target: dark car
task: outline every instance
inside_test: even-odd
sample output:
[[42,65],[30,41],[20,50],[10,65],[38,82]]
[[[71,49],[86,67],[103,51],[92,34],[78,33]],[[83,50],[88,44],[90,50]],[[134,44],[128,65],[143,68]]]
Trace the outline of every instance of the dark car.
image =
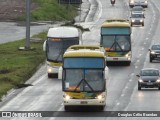
[[146,68],[141,70],[139,75],[135,75],[139,78],[138,81],[138,90],[141,90],[142,87],[146,88],[157,87],[160,91],[160,77],[159,70],[154,68]]
[[160,60],[160,44],[155,44],[151,46],[151,50],[150,48],[149,51],[150,62],[152,62],[152,60]]

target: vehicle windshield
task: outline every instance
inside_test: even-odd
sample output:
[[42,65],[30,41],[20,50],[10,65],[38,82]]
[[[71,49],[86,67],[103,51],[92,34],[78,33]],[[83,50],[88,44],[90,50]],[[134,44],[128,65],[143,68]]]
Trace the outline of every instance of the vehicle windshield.
[[46,41],[47,53],[47,60],[49,61],[53,61],[62,62],[62,58],[65,51],[68,47],[72,45],[79,44],[79,39],[77,38],[63,38],[59,39],[55,38],[57,39],[53,38],[48,38],[47,43]]
[[65,69],[63,73],[63,89],[64,91],[81,92],[91,92],[104,91],[105,87],[105,82],[103,78],[103,70],[101,69]]
[[160,45],[153,45],[151,49],[154,50],[160,50]]
[[143,18],[145,16],[142,14],[132,14],[132,16],[131,14],[132,18]]
[[101,58],[91,58],[87,57],[83,58],[84,57],[80,58],[64,58],[64,60],[63,67],[66,68],[94,68],[92,69],[99,68],[105,68],[105,62],[104,58],[100,57]]
[[142,70],[140,74],[142,75],[140,76],[159,76],[159,71],[157,70]]
[[132,11],[143,11],[143,8],[139,6],[140,7],[134,7],[133,6]]
[[116,35],[117,36],[113,35],[110,36],[108,35],[104,36],[102,36],[102,45],[106,50],[107,51],[122,51],[120,52],[125,51],[130,51],[131,50],[131,46],[130,37],[129,35],[122,35],[124,36]]

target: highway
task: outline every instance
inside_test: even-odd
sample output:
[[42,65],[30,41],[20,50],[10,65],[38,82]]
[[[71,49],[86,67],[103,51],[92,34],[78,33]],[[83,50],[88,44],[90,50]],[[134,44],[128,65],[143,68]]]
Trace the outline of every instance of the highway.
[[[160,107],[159,103],[160,97],[160,91],[157,89],[143,89],[140,91],[138,91],[138,79],[136,76],[142,68],[151,67],[159,69],[160,65],[158,61],[151,63],[149,62],[148,49],[153,43],[159,43],[159,39],[160,23],[159,19],[160,13],[160,0],[149,0],[149,5],[145,12],[145,18],[144,27],[132,27],[132,61],[130,66],[118,65],[109,65],[110,73],[110,79],[107,83],[107,99],[106,106],[104,111],[160,111]],[[8,95],[3,101],[0,105],[0,111],[64,111],[62,100],[62,86],[61,80],[55,79],[47,79],[46,66],[45,63],[27,83],[33,84],[31,86],[16,90],[12,90]],[[116,5],[112,7],[109,0],[88,0],[95,5],[91,7],[95,10],[95,12],[91,11],[88,15],[83,23],[76,23],[90,29],[90,31],[83,33],[82,37],[84,41],[83,44],[99,44],[100,38],[100,27],[103,22],[108,18],[129,18],[130,9],[128,4],[128,0],[116,0]],[[160,118],[142,117],[133,117],[135,118],[127,117],[83,117],[83,113],[80,113],[81,118],[75,116],[70,113],[71,117],[57,117],[35,118],[0,118],[0,120],[63,120],[97,120],[95,119],[104,120],[152,120],[156,120],[160,119]],[[96,5],[99,8],[94,9]]]

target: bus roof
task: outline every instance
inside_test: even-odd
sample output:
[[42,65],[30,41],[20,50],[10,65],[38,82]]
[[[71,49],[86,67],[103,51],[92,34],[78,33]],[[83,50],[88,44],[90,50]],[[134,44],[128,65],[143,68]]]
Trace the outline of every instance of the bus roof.
[[78,28],[73,27],[69,26],[62,26],[60,27],[50,28],[48,31],[47,37],[60,38],[64,38],[75,37],[79,37],[79,32]]
[[94,50],[105,51],[104,48],[98,45],[74,45],[70,46],[67,50],[69,51],[70,50],[76,50],[85,49]]
[[130,27],[131,26],[129,20],[127,19],[107,19],[102,25],[101,27]]
[[96,57],[100,57],[105,58],[104,52],[92,50],[84,49],[80,49],[82,50],[67,51],[65,52],[63,56],[65,58],[70,57],[74,58],[72,57],[77,57],[75,58],[80,57],[94,57],[92,58]]

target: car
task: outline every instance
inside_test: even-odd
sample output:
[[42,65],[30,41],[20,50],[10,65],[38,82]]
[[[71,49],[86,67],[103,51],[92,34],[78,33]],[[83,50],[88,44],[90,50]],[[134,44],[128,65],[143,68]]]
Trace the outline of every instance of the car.
[[131,8],[138,5],[139,7],[139,5],[145,8],[149,7],[148,6],[148,0],[129,0],[129,5]]
[[131,9],[131,13],[138,12],[139,13],[143,13],[144,15],[144,11],[145,11],[143,7],[139,6],[135,6]]
[[149,50],[149,54],[150,62],[152,62],[154,60],[160,60],[160,44],[153,44]]
[[144,88],[149,88],[153,87],[151,88],[157,87],[160,91],[160,74],[158,69],[154,68],[143,68],[140,72],[140,74],[136,75],[139,79],[138,80],[138,90],[141,90],[142,86]]
[[136,25],[140,25],[144,26],[144,19],[145,17],[143,13],[133,12],[135,13],[131,13],[130,22],[131,20],[131,26]]

